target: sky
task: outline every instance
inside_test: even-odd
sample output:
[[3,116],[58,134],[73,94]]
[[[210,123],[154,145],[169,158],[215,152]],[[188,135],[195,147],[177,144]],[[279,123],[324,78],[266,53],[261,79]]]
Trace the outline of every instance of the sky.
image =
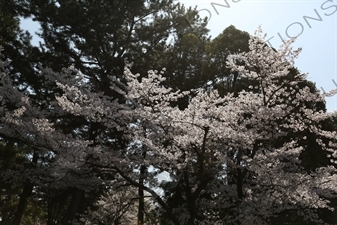
[[[334,83],[334,80],[337,85],[337,0],[316,0],[312,1],[304,0],[261,0],[257,1],[253,0],[175,0],[189,7],[197,7],[201,16],[209,18],[208,23],[208,29],[210,29],[210,35],[214,38],[230,25],[234,25],[238,29],[253,34],[260,24],[264,32],[267,33],[266,41],[273,47],[277,49],[282,43],[281,37],[285,40],[291,37],[298,37],[293,46],[295,49],[299,47],[303,49],[295,65],[302,73],[308,73],[308,79],[316,83],[317,88],[323,92],[323,90],[327,92],[337,87]],[[24,20],[21,25],[23,29],[29,30],[33,32],[39,29],[39,25],[29,20]],[[328,111],[332,111],[337,110],[337,95],[326,99]],[[38,40],[35,36],[33,41],[37,42]]]

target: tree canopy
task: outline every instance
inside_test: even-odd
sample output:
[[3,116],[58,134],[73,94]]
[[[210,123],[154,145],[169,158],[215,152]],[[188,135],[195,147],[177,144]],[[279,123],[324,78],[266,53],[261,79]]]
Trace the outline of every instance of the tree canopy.
[[[292,39],[276,50],[268,46],[260,29],[252,36],[231,26],[212,40],[208,33],[207,20],[200,18],[196,9],[188,8],[169,0],[119,1],[84,0],[10,1],[0,0],[1,8],[0,42],[2,46],[0,64],[0,164],[0,224],[172,224],[176,225],[227,224],[281,224],[290,223],[303,224],[336,223],[336,215],[330,212],[335,209],[337,180],[336,124],[334,113],[326,113],[324,97],[299,69],[294,67],[294,61],[301,51],[291,49]],[[43,41],[38,47],[30,45],[31,35],[19,28],[19,17],[30,17],[41,24],[40,36]],[[160,179],[165,174],[170,178]]]

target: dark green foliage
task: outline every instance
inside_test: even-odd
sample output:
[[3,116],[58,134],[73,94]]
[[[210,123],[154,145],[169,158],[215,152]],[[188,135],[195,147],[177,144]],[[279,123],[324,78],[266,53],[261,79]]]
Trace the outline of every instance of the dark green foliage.
[[247,32],[241,31],[235,28],[232,24],[231,26],[227,27],[224,31],[212,40],[207,46],[207,61],[205,69],[206,80],[211,84],[208,86],[211,86],[219,91],[220,95],[223,95],[230,92],[238,93],[240,90],[245,89],[252,84],[243,77],[236,73],[231,72],[226,66],[227,57],[231,54],[235,54],[249,51],[248,41],[250,37]]

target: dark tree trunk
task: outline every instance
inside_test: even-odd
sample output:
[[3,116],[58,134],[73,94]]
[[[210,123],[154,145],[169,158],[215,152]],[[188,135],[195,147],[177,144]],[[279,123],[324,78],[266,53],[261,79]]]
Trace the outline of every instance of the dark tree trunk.
[[[12,225],[20,225],[24,212],[27,206],[27,201],[30,196],[31,196],[33,189],[34,185],[29,181],[27,181],[27,182],[24,186],[22,193],[20,194],[20,198],[15,214]],[[32,162],[33,168],[35,168],[38,160],[38,154],[34,152]]]
[[34,185],[30,183],[25,185],[22,193],[21,193],[19,202],[15,215],[13,223],[13,225],[20,225],[20,223],[27,205],[27,200],[31,195]]
[[238,168],[237,171],[237,194],[239,199],[242,199],[243,197],[243,181],[242,172],[240,168]]
[[83,205],[85,194],[84,190],[81,190],[77,188],[73,188],[71,201],[68,208],[67,214],[65,218],[66,220],[64,224],[72,224],[72,221],[76,219],[78,214],[82,212],[83,208]]
[[[138,225],[143,225],[144,223],[144,215],[145,209],[144,194],[144,190],[142,188],[138,188],[139,201],[138,208]],[[144,185],[144,178],[146,170],[146,168],[143,164],[140,169],[140,176],[139,183],[142,185]]]

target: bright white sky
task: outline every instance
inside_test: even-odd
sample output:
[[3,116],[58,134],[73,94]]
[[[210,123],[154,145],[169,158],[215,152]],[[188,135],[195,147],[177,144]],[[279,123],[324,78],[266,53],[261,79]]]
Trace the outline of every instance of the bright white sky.
[[[318,89],[328,91],[336,87],[331,79],[337,81],[337,0],[285,0],[281,1],[275,0],[261,0],[259,1],[248,0],[175,0],[187,6],[197,7],[202,17],[210,16],[208,27],[213,38],[219,34],[230,25],[234,25],[236,28],[252,34],[260,24],[267,35],[267,39],[274,37],[270,40],[270,44],[277,49],[282,42],[278,34],[279,34],[285,39],[289,36],[298,36],[297,40],[294,45],[295,48],[302,46],[303,50],[296,64],[296,65],[301,72],[309,73],[308,77],[311,81],[315,82]],[[337,96],[327,98],[327,107],[328,111],[337,110]],[[26,19],[22,24],[22,28],[32,31],[36,31],[39,26]],[[316,19],[307,18],[305,21],[304,17],[311,17]]]
[[[275,0],[259,0],[261,1],[248,0],[177,0],[187,6],[197,7],[201,16],[206,17],[210,17],[208,27],[213,38],[219,34],[230,25],[234,25],[236,28],[252,34],[261,24],[263,31],[267,33],[267,39],[273,37],[270,41],[271,45],[277,49],[282,42],[278,34],[279,33],[285,40],[287,36],[286,31],[290,37],[299,35],[294,45],[294,48],[302,47],[303,49],[296,63],[296,65],[301,72],[309,73],[308,79],[314,82],[320,91],[322,87],[326,92],[336,87],[331,79],[333,79],[337,82],[337,0],[315,0],[311,1],[305,0],[285,0],[281,1]],[[337,110],[337,96],[327,98],[327,107],[328,111]],[[307,18],[305,21],[304,17],[311,17],[317,20]]]

